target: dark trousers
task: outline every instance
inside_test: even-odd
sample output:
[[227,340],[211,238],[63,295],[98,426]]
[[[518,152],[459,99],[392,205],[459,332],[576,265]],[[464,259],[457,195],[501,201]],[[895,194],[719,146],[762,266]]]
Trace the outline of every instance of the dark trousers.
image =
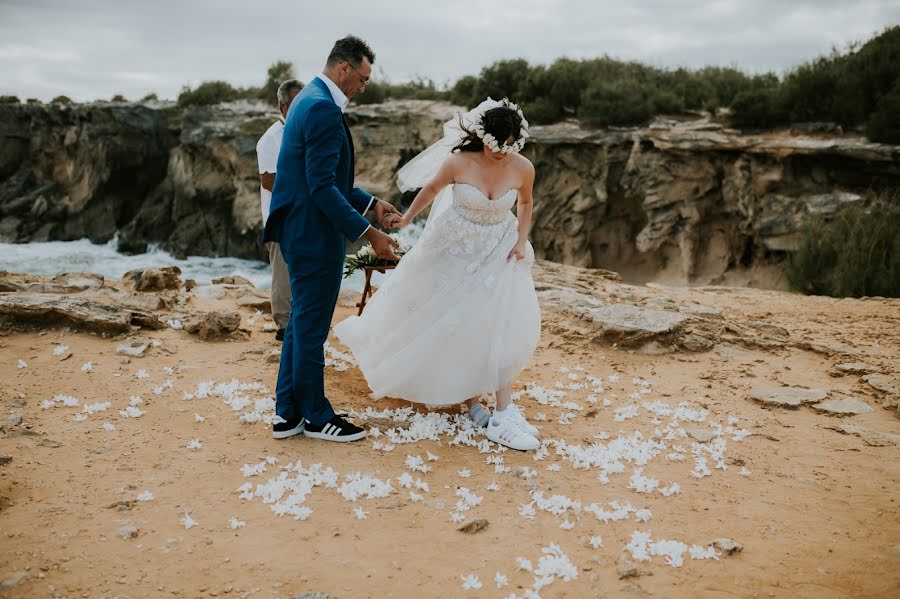
[[327,339],[341,283],[343,264],[339,262],[318,262],[307,257],[294,256],[282,244],[282,252],[288,267],[292,295],[291,312],[285,333],[276,388],[276,414],[289,422],[299,417],[305,417],[312,425],[320,425],[330,420],[335,413],[324,392],[324,344]]

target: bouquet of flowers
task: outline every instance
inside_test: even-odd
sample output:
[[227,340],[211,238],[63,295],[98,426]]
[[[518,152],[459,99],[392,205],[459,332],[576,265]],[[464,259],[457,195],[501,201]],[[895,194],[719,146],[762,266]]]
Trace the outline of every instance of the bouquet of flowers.
[[[351,276],[355,271],[370,267],[392,266],[397,264],[398,261],[380,258],[376,256],[371,245],[365,245],[355,254],[347,255],[345,259],[345,267],[344,278]],[[398,242],[401,247],[393,252],[401,258],[411,249],[403,243],[397,236],[391,234],[391,238]]]

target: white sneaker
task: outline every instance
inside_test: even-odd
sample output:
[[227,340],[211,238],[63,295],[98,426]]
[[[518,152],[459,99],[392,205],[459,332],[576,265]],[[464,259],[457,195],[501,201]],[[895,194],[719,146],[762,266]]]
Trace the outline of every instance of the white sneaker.
[[486,430],[486,435],[490,440],[510,448],[522,451],[525,451],[537,449],[540,445],[539,441],[532,435],[527,433],[509,418],[498,419],[492,416],[489,421]]
[[509,419],[527,433],[536,437],[539,432],[538,428],[528,422],[525,418],[520,407],[514,404],[510,403],[504,411],[504,417]]

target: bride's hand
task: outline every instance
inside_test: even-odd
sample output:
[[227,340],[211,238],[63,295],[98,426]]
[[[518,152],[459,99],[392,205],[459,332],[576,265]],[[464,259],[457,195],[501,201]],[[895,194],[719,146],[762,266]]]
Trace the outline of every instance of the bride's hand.
[[401,229],[407,226],[411,223],[411,219],[409,218],[408,213],[404,213],[404,214],[394,221],[393,228]]
[[509,254],[507,260],[510,261],[519,261],[525,259],[525,253],[526,241],[522,240],[524,241],[519,241]]

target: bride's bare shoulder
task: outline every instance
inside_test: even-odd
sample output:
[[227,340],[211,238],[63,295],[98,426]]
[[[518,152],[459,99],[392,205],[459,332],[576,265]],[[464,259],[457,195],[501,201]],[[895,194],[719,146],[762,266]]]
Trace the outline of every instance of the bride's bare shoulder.
[[516,153],[512,155],[515,160],[514,165],[516,169],[520,171],[524,175],[533,175],[535,171],[533,163],[527,158],[519,153]]

